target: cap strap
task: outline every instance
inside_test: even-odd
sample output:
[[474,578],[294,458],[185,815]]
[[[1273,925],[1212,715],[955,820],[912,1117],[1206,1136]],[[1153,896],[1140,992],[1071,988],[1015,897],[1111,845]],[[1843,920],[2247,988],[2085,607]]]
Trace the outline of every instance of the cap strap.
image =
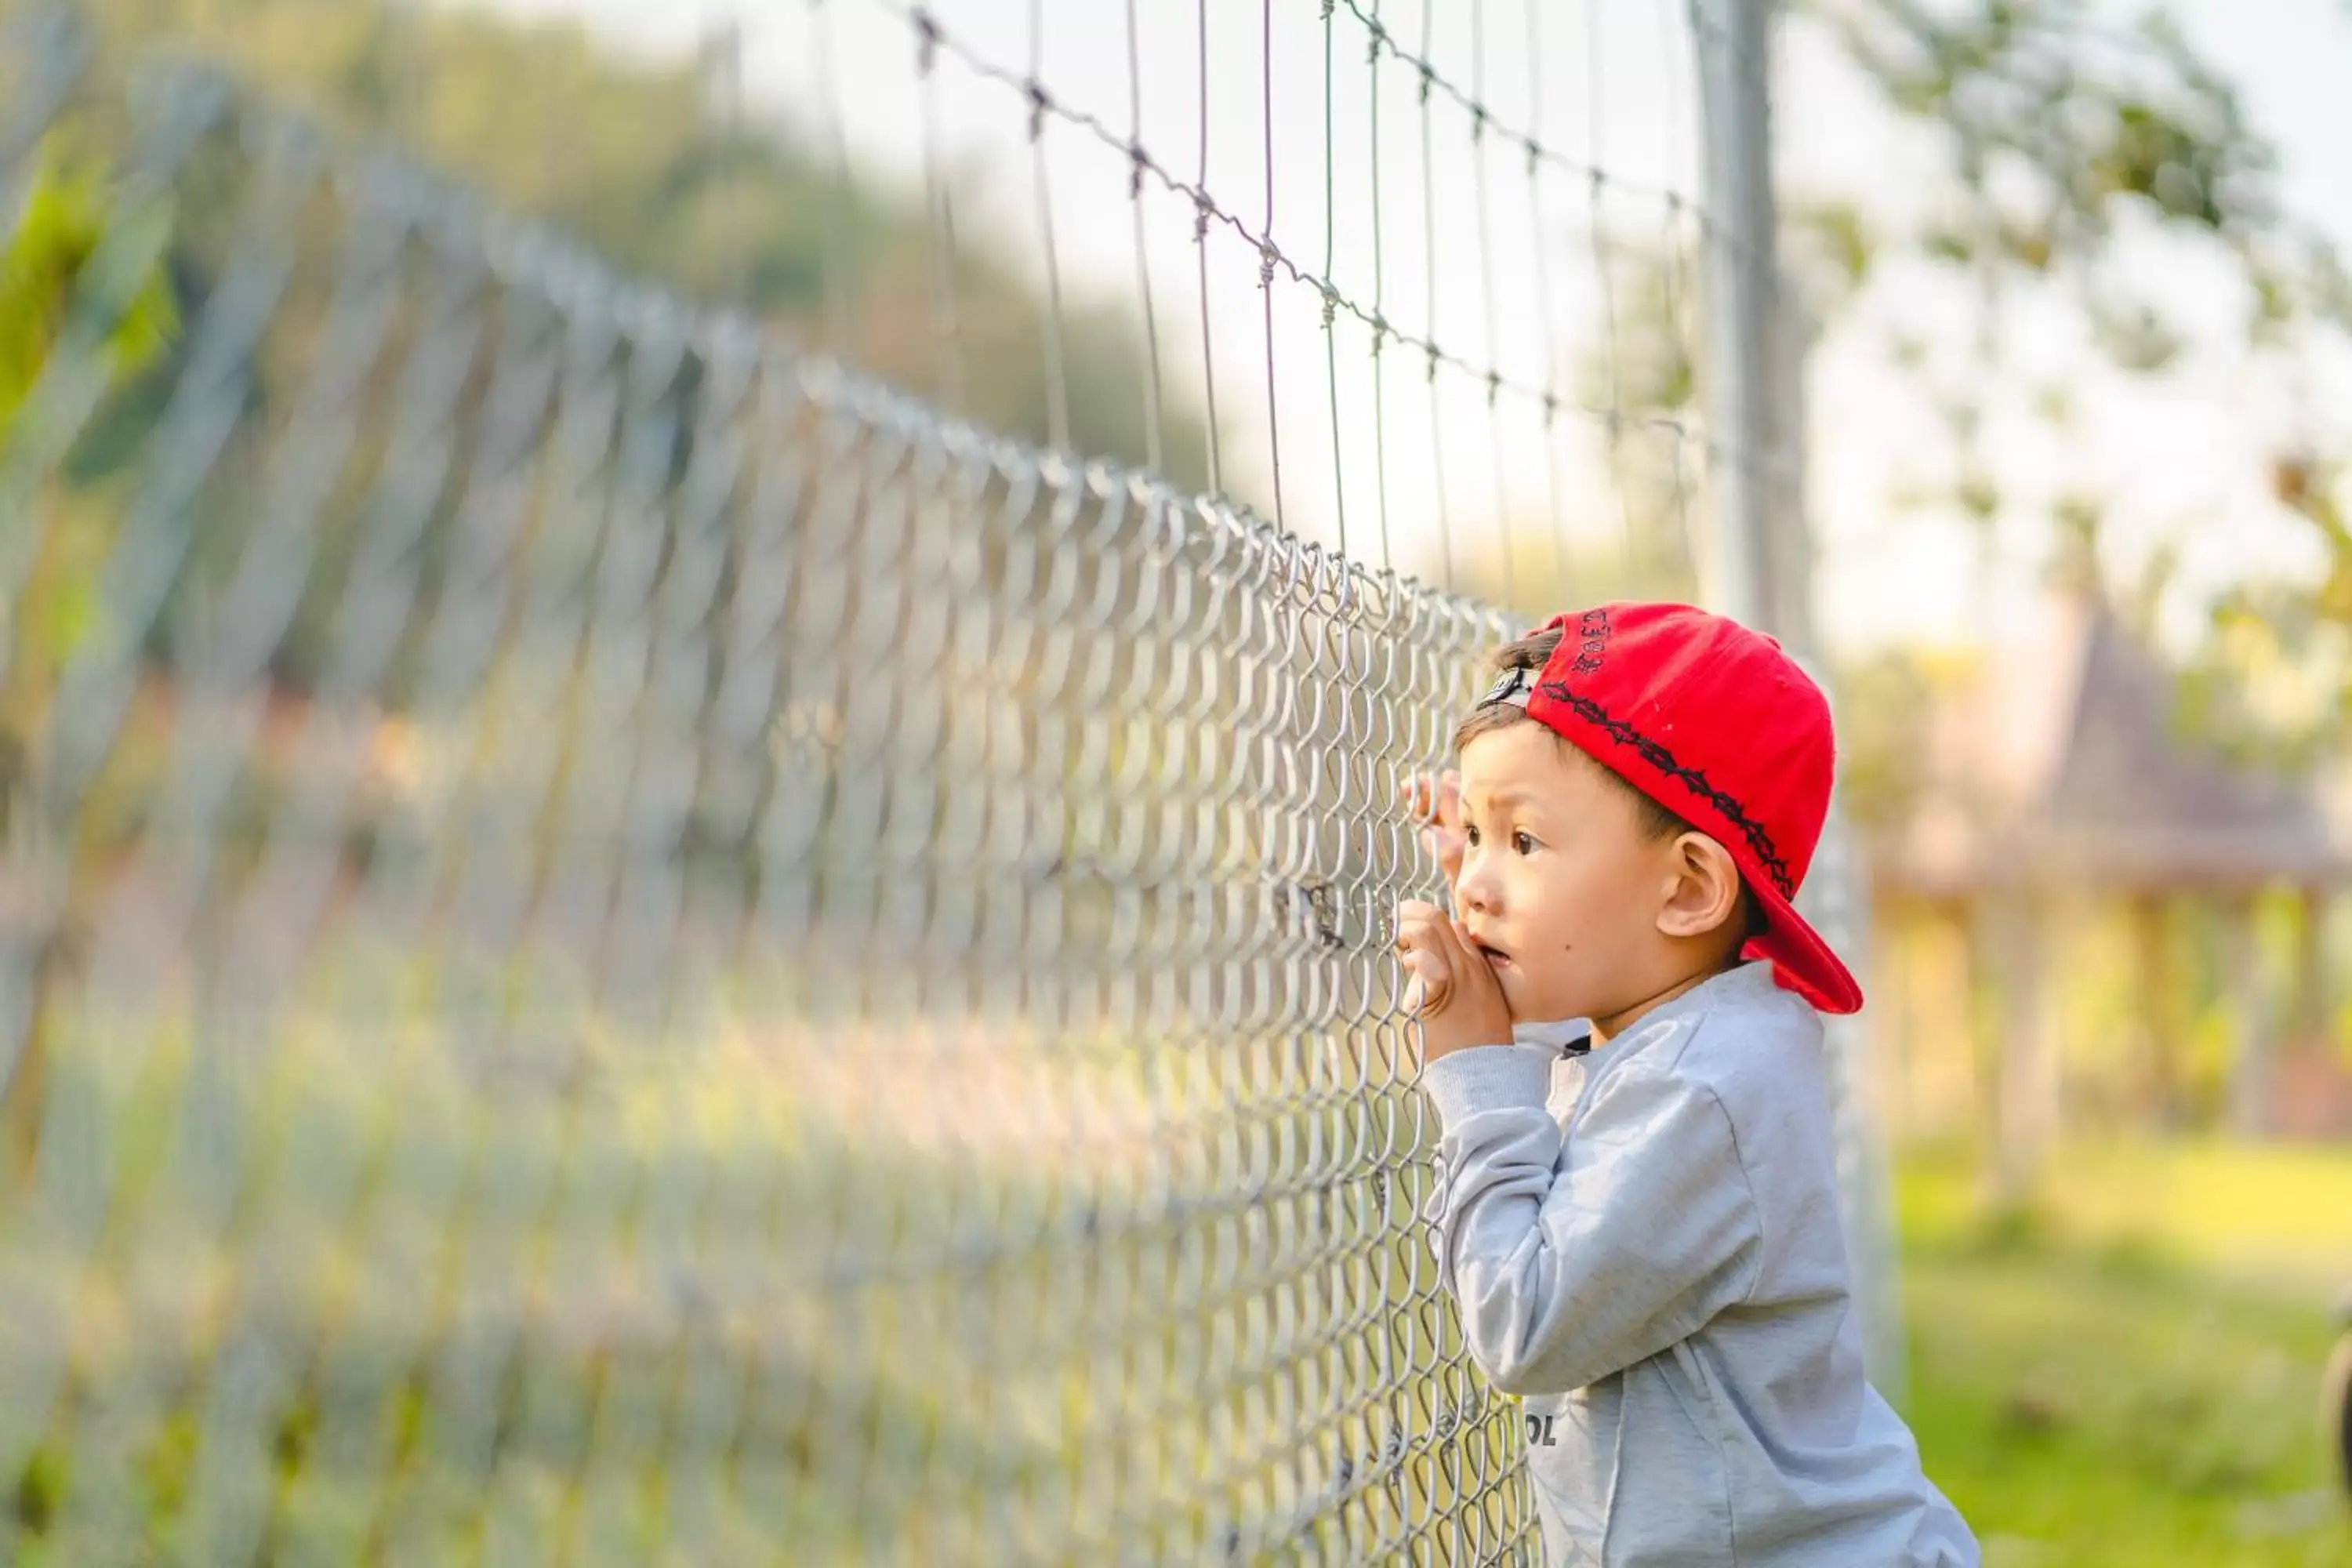
[[1479,709],[1501,703],[1526,710],[1532,689],[1532,677],[1539,672],[1527,666],[1517,666],[1504,671],[1476,705]]

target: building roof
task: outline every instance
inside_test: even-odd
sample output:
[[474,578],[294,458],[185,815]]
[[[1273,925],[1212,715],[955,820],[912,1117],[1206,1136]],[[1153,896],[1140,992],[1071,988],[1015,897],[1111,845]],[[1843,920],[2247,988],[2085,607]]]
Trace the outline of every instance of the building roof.
[[1916,890],[1958,894],[1989,886],[2053,885],[2121,891],[2183,886],[2248,887],[2273,880],[2336,881],[2352,877],[2352,839],[2307,784],[2243,766],[2183,733],[2177,721],[2174,679],[2102,604],[2066,599],[2052,604],[2043,627],[1995,661],[1975,699],[1941,716],[1930,742],[1932,784],[1911,823],[1882,849],[1878,874]]

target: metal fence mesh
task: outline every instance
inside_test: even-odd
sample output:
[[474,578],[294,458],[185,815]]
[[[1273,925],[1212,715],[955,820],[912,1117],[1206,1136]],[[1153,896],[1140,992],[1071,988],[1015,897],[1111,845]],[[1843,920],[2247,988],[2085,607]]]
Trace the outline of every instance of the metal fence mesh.
[[[1507,491],[1524,463],[1559,507],[1568,425],[1664,479],[1677,528],[1707,454],[1695,422],[1626,401],[1583,406],[1547,338],[1523,363],[1445,346],[1433,251],[1422,315],[1363,300],[1141,145],[920,10],[885,6],[923,77],[956,59],[1016,118],[1108,144],[1134,204],[1174,204],[1202,246],[1202,341],[1216,349],[1208,258],[1262,269],[1265,393],[1206,388],[1205,458],[1228,497],[1255,482],[1236,446],[1298,396],[1276,370],[1278,308],[1321,316],[1329,512],[1269,439],[1269,515],[1174,484],[1175,331],[1150,314],[1149,462],[1073,458],[1091,414],[1051,368],[1041,444],[959,419],[955,273],[940,271],[938,375],[912,396],[728,310],[689,308],[398,159],[367,153],[202,67],[94,74],[60,13],[19,20],[0,154],[12,285],[55,306],[0,435],[1,677],[0,1067],[8,1113],[0,1233],[0,1556],[28,1562],[1492,1561],[1538,1553],[1515,1417],[1465,1360],[1417,1222],[1431,1149],[1381,921],[1396,897],[1433,879],[1395,791],[1439,762],[1479,655],[1520,617],[1394,569],[1383,510],[1422,481],[1377,458],[1380,561],[1348,556],[1345,443],[1381,441],[1405,356],[1444,508],[1447,451]],[[1589,202],[1605,186],[1353,3],[1312,18],[1509,163]],[[86,190],[60,162],[120,122],[128,157]],[[1699,239],[1696,211],[1672,192],[1642,198]],[[832,297],[829,328],[855,353],[855,304]],[[950,221],[938,165],[924,211]]]

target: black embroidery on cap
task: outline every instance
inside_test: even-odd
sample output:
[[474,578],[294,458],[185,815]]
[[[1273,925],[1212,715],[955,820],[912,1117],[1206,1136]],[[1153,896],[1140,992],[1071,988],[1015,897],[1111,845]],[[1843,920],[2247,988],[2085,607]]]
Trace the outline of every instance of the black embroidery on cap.
[[1596,608],[1583,613],[1573,635],[1579,641],[1578,656],[1570,667],[1577,673],[1590,675],[1601,670],[1608,642],[1613,630],[1607,609]]
[[1682,766],[1664,746],[1637,731],[1631,724],[1610,716],[1597,702],[1570,691],[1563,680],[1546,680],[1539,689],[1606,731],[1618,743],[1633,746],[1651,766],[1680,781],[1696,795],[1713,805],[1740,831],[1781,897],[1793,900],[1796,890],[1793,879],[1764,827],[1750,818],[1738,800],[1710,784],[1700,772]]

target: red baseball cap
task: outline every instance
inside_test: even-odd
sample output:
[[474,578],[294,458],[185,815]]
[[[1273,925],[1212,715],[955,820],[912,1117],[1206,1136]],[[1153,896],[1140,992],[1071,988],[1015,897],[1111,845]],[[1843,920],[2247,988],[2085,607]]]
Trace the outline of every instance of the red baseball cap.
[[1834,740],[1829,703],[1821,689],[1771,637],[1722,616],[1675,604],[1614,603],[1557,616],[1537,630],[1561,629],[1563,638],[1540,672],[1507,672],[1485,700],[1512,701],[1675,815],[1726,846],[1760,910],[1767,929],[1743,949],[1743,957],[1770,961],[1778,983],[1824,1013],[1851,1014],[1864,1005],[1858,982],[1792,903],[1810,868],[1828,812],[1834,770]]

